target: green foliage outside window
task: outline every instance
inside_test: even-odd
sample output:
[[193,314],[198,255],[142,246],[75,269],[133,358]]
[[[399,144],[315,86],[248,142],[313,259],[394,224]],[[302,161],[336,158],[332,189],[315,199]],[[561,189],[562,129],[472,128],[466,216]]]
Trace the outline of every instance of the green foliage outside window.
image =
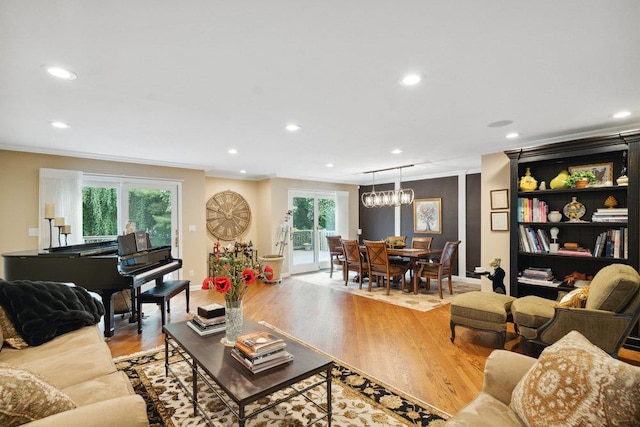
[[82,191],[83,199],[83,236],[114,236],[118,234],[117,215],[117,196],[116,189],[110,188],[84,187]]

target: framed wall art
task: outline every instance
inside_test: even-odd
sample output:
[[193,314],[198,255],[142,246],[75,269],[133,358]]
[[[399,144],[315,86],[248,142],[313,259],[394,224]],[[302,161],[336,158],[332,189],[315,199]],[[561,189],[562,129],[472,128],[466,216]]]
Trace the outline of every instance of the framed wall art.
[[491,200],[491,210],[507,209],[509,208],[508,189],[502,189],[498,190],[490,190]]
[[613,162],[608,162],[606,163],[595,164],[576,166],[572,166],[568,168],[569,173],[572,173],[582,171],[589,171],[593,172],[597,179],[596,186],[603,186],[605,182],[609,181],[613,182],[613,172],[614,166]]
[[414,233],[421,233],[442,234],[442,198],[428,198],[426,199],[418,199],[414,200]]
[[491,212],[491,231],[509,231],[509,211],[504,211],[502,212]]

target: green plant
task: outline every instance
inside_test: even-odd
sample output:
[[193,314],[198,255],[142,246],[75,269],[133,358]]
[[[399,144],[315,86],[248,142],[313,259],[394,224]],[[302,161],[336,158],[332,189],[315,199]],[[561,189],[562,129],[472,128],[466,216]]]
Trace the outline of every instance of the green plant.
[[590,185],[596,183],[597,179],[595,175],[592,171],[587,170],[578,171],[574,172],[567,178],[566,183],[571,187],[575,187],[577,181],[584,180],[586,179]]

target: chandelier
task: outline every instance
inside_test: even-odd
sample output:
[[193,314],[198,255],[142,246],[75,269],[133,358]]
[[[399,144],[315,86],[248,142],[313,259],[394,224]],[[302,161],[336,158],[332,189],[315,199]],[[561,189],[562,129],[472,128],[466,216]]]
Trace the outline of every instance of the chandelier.
[[[365,172],[366,173],[372,173],[372,191],[368,192],[364,192],[361,196],[361,201],[364,207],[368,208],[381,207],[389,207],[405,205],[413,203],[414,199],[414,193],[412,189],[402,189],[402,168],[414,166],[412,165],[406,165],[404,166]],[[398,189],[375,192],[375,173],[399,168],[400,172],[400,177]]]

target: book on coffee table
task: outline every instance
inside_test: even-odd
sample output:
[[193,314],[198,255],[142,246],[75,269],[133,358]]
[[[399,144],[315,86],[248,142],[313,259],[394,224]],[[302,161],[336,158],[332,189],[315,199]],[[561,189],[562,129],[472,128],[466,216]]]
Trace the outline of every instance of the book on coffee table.
[[231,351],[231,356],[242,364],[246,368],[253,373],[258,373],[287,363],[293,360],[293,355],[282,349],[277,351],[272,358],[254,360],[242,354],[241,351],[234,347]]
[[245,354],[252,358],[285,348],[286,344],[283,339],[265,330],[258,331],[239,336],[235,345]]
[[197,333],[202,336],[206,336],[212,334],[218,333],[226,330],[226,324],[225,322],[210,326],[202,326],[196,322],[192,320],[187,321],[187,325],[193,330]]

